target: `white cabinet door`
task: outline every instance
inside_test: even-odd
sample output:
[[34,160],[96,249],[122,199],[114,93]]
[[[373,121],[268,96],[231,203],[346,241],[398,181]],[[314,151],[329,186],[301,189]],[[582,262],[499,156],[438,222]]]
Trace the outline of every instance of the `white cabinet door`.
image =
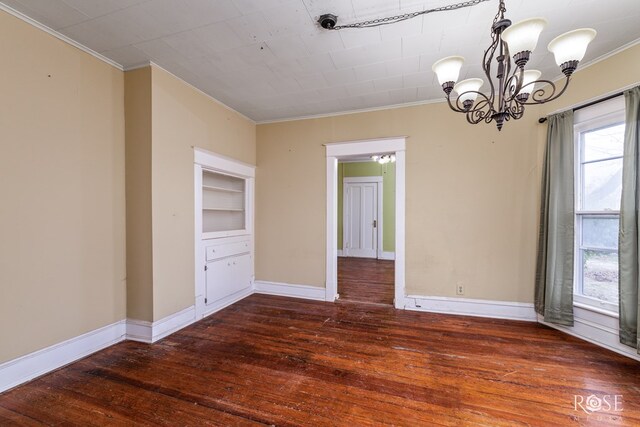
[[221,259],[207,263],[206,280],[206,303],[209,304],[213,303],[229,295],[231,286],[231,263],[230,259]]
[[344,200],[345,206],[345,215],[344,222],[345,234],[344,251],[346,256],[373,258],[377,258],[378,240],[377,236],[378,202],[378,183],[346,183],[345,188]]
[[232,258],[232,268],[231,272],[232,278],[232,292],[237,292],[245,289],[251,286],[251,278],[252,262],[251,255],[246,254],[235,257]]
[[212,304],[226,297],[243,290],[251,286],[252,264],[252,258],[250,254],[245,254],[208,262],[206,274],[206,304]]

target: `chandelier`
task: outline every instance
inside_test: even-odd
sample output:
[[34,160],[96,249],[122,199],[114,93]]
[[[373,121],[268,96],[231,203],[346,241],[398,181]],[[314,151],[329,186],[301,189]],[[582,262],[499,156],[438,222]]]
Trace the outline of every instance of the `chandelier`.
[[395,155],[391,154],[386,154],[382,155],[372,155],[371,158],[374,161],[379,163],[380,164],[395,163],[396,159]]
[[[503,18],[506,11],[504,0],[500,0],[498,13],[495,17],[491,28],[492,42],[484,54],[482,67],[488,81],[489,88],[486,94],[479,91],[485,82],[478,78],[471,78],[457,82],[464,58],[460,56],[451,56],[437,61],[432,67],[445,93],[448,104],[452,110],[465,114],[468,122],[472,124],[495,122],[500,132],[505,121],[519,119],[524,115],[525,106],[545,103],[556,99],[564,93],[568,86],[571,76],[584,56],[588,45],[596,35],[596,31],[589,28],[577,29],[558,36],[549,43],[548,50],[554,54],[556,62],[565,76],[563,85],[560,89],[556,84],[549,80],[540,79],[541,71],[524,69],[537,43],[540,34],[548,22],[542,18],[527,19],[512,25],[510,20]],[[494,82],[492,78],[492,64],[495,58],[497,65]],[[457,96],[452,102],[452,92],[456,92]]]

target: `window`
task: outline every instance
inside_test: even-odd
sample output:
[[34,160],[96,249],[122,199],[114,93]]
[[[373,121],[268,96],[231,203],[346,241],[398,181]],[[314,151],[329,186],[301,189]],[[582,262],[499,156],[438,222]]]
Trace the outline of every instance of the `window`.
[[575,290],[575,302],[596,306],[609,311],[618,312],[618,242],[619,216],[622,182],[622,166],[624,131],[624,104],[618,98],[575,113],[576,159],[576,211]]

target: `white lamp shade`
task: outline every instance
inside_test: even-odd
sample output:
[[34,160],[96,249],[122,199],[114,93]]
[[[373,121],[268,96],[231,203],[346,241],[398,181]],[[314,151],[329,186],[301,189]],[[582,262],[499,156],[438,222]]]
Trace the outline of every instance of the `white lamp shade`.
[[454,90],[459,96],[459,101],[462,102],[469,100],[474,101],[477,97],[477,92],[483,84],[483,80],[478,78],[471,78],[459,82],[454,86]]
[[566,62],[575,60],[579,61],[583,59],[588,45],[595,37],[597,33],[594,29],[588,28],[582,28],[565,33],[557,37],[550,42],[547,49],[554,54],[557,65],[560,65]]
[[436,74],[441,85],[447,82],[453,81],[454,83],[458,79],[460,70],[464,62],[464,58],[460,56],[452,56],[441,59],[433,64],[432,69]]
[[505,29],[501,36],[502,40],[508,43],[509,51],[512,56],[518,53],[526,51],[532,52],[536,47],[540,34],[547,25],[547,21],[542,18],[530,18],[516,23]]
[[541,75],[541,72],[537,70],[526,70],[523,74],[523,81],[521,90],[518,92],[521,94],[529,94],[529,95],[533,92],[535,88],[535,84],[527,85],[530,83],[539,79]]

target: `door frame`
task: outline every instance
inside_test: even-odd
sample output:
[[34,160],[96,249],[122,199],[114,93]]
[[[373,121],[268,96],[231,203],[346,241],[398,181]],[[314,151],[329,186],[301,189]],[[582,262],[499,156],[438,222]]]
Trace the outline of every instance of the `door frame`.
[[377,198],[376,215],[377,226],[376,235],[376,257],[377,259],[381,258],[383,247],[383,176],[367,176],[363,177],[343,177],[343,243],[342,252],[344,256],[348,256],[348,250],[345,246],[345,240],[348,233],[346,218],[348,205],[344,203],[347,185],[357,183],[375,183],[376,185]]
[[338,298],[337,283],[337,219],[338,159],[346,160],[351,156],[364,156],[385,153],[393,153],[396,157],[396,185],[395,208],[396,215],[395,230],[395,276],[394,307],[404,310],[406,297],[405,284],[405,198],[406,136],[331,143],[325,144],[326,150],[326,196],[326,262],[325,297],[326,301],[334,301]]

